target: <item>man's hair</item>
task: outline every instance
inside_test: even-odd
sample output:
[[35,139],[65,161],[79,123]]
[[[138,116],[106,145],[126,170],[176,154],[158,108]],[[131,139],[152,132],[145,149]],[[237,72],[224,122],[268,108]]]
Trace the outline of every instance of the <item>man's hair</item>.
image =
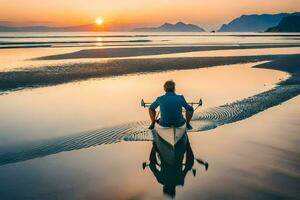
[[172,80],[168,80],[170,81],[166,81],[164,85],[164,88],[165,92],[175,92],[175,82]]

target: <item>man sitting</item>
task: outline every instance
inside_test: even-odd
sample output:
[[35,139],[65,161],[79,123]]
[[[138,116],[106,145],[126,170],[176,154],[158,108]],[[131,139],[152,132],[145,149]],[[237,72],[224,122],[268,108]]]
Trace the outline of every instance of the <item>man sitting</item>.
[[[161,126],[165,127],[169,127],[173,126],[178,127],[183,126],[186,122],[186,127],[189,131],[193,127],[190,125],[190,121],[193,115],[194,110],[193,107],[188,104],[185,99],[183,95],[177,95],[175,92],[175,84],[176,83],[171,80],[166,82],[165,82],[164,86],[165,94],[159,97],[150,105],[149,112],[150,117],[152,122],[150,126],[149,125],[149,129],[154,129],[155,125],[156,117],[156,111],[155,111],[158,106],[160,106],[160,110],[161,116],[159,123]],[[182,107],[184,107],[186,111],[186,118],[185,120],[182,114]]]

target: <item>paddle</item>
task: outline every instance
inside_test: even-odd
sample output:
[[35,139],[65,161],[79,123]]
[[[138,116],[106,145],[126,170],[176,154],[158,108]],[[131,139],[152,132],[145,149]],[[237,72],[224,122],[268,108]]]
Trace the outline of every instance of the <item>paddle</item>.
[[[201,106],[202,106],[202,99],[200,98],[198,102],[186,102],[194,108],[194,112],[196,110]],[[145,108],[148,107],[150,107],[151,103],[145,102],[142,98],[141,102],[141,106]],[[196,106],[195,108],[193,107]]]

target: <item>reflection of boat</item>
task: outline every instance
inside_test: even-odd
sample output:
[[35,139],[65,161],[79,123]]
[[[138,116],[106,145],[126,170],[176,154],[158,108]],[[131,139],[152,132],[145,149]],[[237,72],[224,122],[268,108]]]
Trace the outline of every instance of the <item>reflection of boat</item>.
[[186,132],[186,128],[185,125],[184,125],[180,127],[163,127],[159,125],[152,131],[156,132],[156,134],[171,145],[174,146],[183,136]]
[[160,155],[160,159],[162,159],[167,163],[171,165],[174,164],[176,158],[174,157],[181,155],[183,156],[187,145],[188,139],[186,132],[184,132],[180,138],[181,139],[177,141],[175,145],[170,145],[170,143],[163,139],[162,139],[160,135],[155,132],[153,133],[155,148],[156,146],[157,151]]
[[174,197],[176,193],[176,186],[180,185],[183,186],[185,178],[188,172],[192,170],[194,176],[196,176],[196,169],[193,169],[194,163],[195,160],[200,164],[205,166],[206,171],[208,167],[208,163],[200,159],[195,159],[194,156],[193,152],[191,148],[186,131],[174,146],[171,145],[163,139],[154,131],[154,139],[152,148],[150,154],[149,159],[150,163],[143,162],[143,168],[149,167],[153,173],[159,183],[163,185],[163,193],[171,197]]

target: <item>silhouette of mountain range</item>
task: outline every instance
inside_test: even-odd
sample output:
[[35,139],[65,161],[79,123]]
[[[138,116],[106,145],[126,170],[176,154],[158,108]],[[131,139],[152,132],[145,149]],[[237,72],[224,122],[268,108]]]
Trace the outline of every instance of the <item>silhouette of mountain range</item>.
[[75,26],[59,27],[41,26],[1,26],[0,24],[0,32],[43,32],[60,31],[64,32],[79,31],[97,31],[101,29],[102,28],[94,24],[88,24],[86,25]]
[[202,28],[196,25],[190,24],[186,24],[182,22],[179,22],[175,24],[166,23],[158,27],[150,27],[136,28],[131,31],[144,32],[204,32],[206,31]]
[[231,21],[230,23],[222,25],[218,32],[263,32],[269,28],[269,27],[273,27],[275,26],[285,17],[293,15],[300,15],[300,12],[297,12],[293,13],[283,13],[275,14],[247,15],[243,15]]
[[288,16],[283,18],[278,25],[270,28],[265,31],[268,32],[300,32],[300,15],[295,15],[293,16]]

